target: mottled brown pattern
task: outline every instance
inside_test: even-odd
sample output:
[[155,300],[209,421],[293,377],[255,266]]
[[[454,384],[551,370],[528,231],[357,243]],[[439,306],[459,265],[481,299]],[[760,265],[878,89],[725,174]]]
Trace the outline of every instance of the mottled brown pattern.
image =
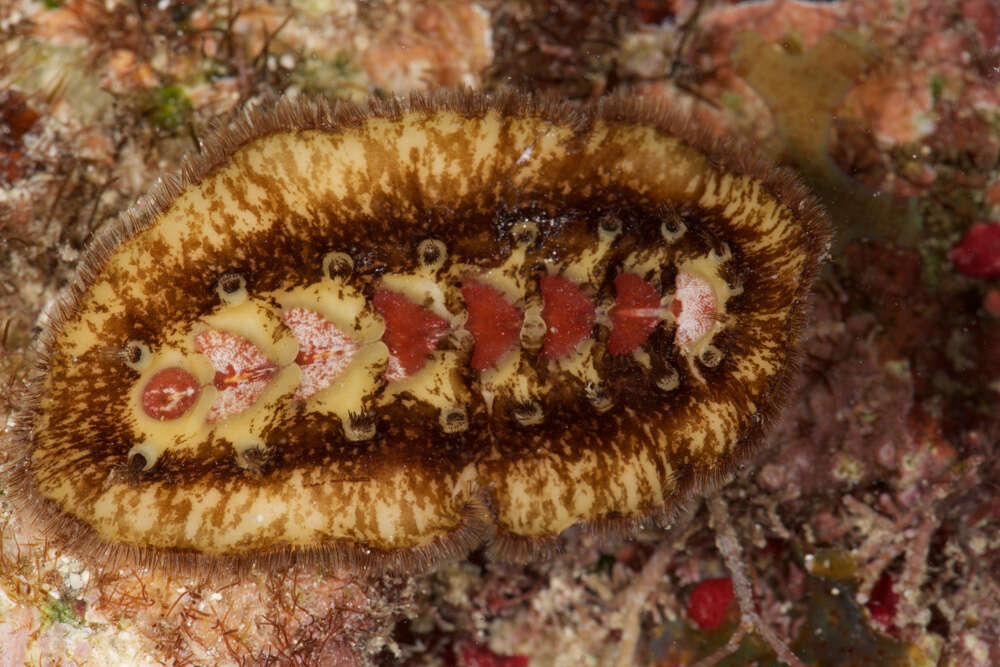
[[[715,485],[753,452],[785,395],[808,290],[829,235],[822,213],[790,175],[756,163],[747,150],[711,141],[686,119],[622,96],[585,106],[509,95],[442,94],[362,107],[291,101],[241,118],[234,127],[211,140],[205,155],[153,191],[153,206],[133,209],[92,245],[71,288],[40,340],[42,355],[30,407],[16,417],[21,457],[10,478],[17,498],[65,540],[111,566],[120,558],[199,566],[279,564],[303,558],[362,568],[424,569],[487,541],[497,557],[519,559],[544,555],[561,529],[579,522],[603,531],[625,531],[645,520],[665,520],[696,487]],[[249,467],[234,460],[233,442],[213,435],[192,447],[169,447],[152,468],[137,475],[123,472],[139,428],[126,400],[139,374],[124,363],[123,347],[135,339],[155,350],[181,347],[193,323],[221,308],[215,289],[219,277],[232,271],[244,277],[251,298],[318,282],[324,254],[334,250],[350,254],[356,266],[348,284],[370,297],[384,274],[416,270],[416,244],[431,237],[446,243],[449,259],[437,275],[450,305],[459,304],[460,264],[481,272],[500,265],[512,253],[511,226],[522,220],[535,220],[540,232],[524,263],[530,300],[546,262],[564,266],[594,245],[602,216],[620,219],[622,232],[601,262],[603,278],[583,287],[599,302],[613,300],[612,279],[629,256],[663,245],[660,224],[679,215],[688,232],[668,249],[657,281],[669,292],[680,262],[727,248],[733,253],[720,277],[744,290],[727,299],[725,325],[712,342],[725,354],[720,365],[693,374],[673,343],[673,329],[661,323],[647,344],[652,371],[630,356],[614,358],[600,351],[608,330],[598,325],[596,366],[615,407],[600,415],[585,398],[582,383],[529,351],[525,358],[547,391],[541,400],[546,419],[538,426],[521,426],[511,417],[517,406],[501,396],[490,415],[477,391],[478,375],[465,368],[461,380],[469,390],[468,430],[446,436],[438,426],[436,409],[405,395],[374,410],[376,438],[355,443],[345,439],[340,419],[287,400],[261,406],[260,435],[266,446]],[[680,371],[680,387],[670,392],[656,388],[654,375],[666,363]],[[261,507],[284,507],[273,518],[260,515]],[[306,537],[295,531],[318,520]],[[272,344],[285,335],[278,324]]]

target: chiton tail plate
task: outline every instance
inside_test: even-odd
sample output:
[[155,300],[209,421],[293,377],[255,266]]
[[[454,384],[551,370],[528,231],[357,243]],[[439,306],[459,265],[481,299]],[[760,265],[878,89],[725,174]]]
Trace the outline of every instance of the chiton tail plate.
[[695,488],[716,483],[751,455],[786,393],[808,292],[829,239],[823,212],[790,174],[758,163],[746,149],[716,144],[690,120],[624,95],[589,104],[547,101],[513,93],[445,92],[365,106],[286,100],[246,115],[207,142],[207,150],[104,232],[87,251],[76,280],[44,330],[29,405],[16,416],[14,463],[6,476],[16,498],[58,537],[108,564],[128,557],[150,563],[205,565],[285,564],[305,558],[340,567],[421,570],[485,544],[498,558],[521,559],[543,555],[563,530],[576,524],[621,533],[646,520],[665,520]]

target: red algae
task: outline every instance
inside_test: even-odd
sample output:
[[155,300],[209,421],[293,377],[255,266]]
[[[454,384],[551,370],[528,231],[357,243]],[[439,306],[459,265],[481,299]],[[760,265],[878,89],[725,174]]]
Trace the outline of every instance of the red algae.
[[949,251],[949,257],[954,264],[957,271],[969,277],[987,279],[995,279],[1000,277],[1000,222],[985,223],[977,222],[971,226],[959,242]]
[[720,626],[724,621],[735,599],[732,580],[728,577],[704,580],[697,584],[689,595],[687,611],[691,620],[704,630],[712,630]]

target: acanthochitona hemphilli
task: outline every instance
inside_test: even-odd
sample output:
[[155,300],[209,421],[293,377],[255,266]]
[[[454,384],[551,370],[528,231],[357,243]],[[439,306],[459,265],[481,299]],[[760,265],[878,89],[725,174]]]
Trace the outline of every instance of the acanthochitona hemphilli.
[[656,105],[621,95],[589,105],[538,99],[516,93],[445,92],[363,106],[288,99],[244,115],[206,141],[203,152],[102,233],[85,254],[76,279],[44,328],[30,394],[13,430],[17,451],[8,478],[16,499],[80,552],[109,564],[126,559],[199,565],[281,564],[308,558],[339,566],[419,571],[483,545],[497,558],[524,559],[545,555],[561,531],[576,524],[623,533],[646,521],[664,521],[698,487],[716,483],[753,453],[786,393],[809,289],[829,236],[822,211],[790,174],[759,163],[745,147],[713,140],[698,125]]

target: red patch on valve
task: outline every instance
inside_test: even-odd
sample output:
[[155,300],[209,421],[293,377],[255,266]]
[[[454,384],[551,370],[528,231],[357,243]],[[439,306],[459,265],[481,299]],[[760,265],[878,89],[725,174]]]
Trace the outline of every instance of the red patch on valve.
[[716,316],[716,299],[714,291],[708,281],[697,275],[682,272],[677,275],[675,283],[675,297],[669,308],[677,319],[677,328],[675,338],[676,344],[682,346],[689,345],[698,340],[711,330]]
[[153,375],[143,390],[141,397],[142,408],[149,417],[161,420],[175,419],[181,416],[194,405],[200,393],[201,388],[196,378],[190,372],[178,367],[171,367],[159,371]]
[[621,355],[629,353],[643,345],[660,321],[660,296],[655,287],[634,273],[622,273],[615,278],[614,283],[616,294],[616,302],[609,312],[612,328],[607,344],[608,352],[613,355]]
[[690,595],[687,609],[689,617],[702,629],[711,630],[720,626],[726,618],[727,611],[734,599],[734,592],[731,578],[725,577],[705,580],[696,585]]
[[511,348],[518,339],[524,316],[522,312],[507,301],[499,290],[479,282],[472,281],[463,284],[461,291],[468,311],[468,318],[466,326],[473,336],[475,343],[470,365],[473,369],[481,371],[494,366],[500,357]]
[[299,344],[299,350],[295,362],[301,368],[301,379],[293,397],[298,400],[305,400],[329,386],[347,367],[359,349],[358,343],[317,312],[302,308],[293,308],[283,313],[282,320],[289,327]]
[[226,331],[208,330],[195,337],[196,348],[208,358],[216,372],[212,382],[219,392],[206,417],[209,423],[220,421],[243,411],[257,401],[278,370],[277,365],[264,355],[258,347],[244,337]]
[[400,380],[420,370],[426,364],[427,358],[450,328],[448,322],[431,311],[414,303],[402,294],[388,290],[379,290],[374,295],[373,304],[385,320],[385,332],[382,339],[390,351],[389,366],[385,377],[390,381]]
[[542,317],[547,326],[542,350],[542,354],[553,359],[561,357],[573,351],[579,343],[590,336],[595,320],[595,307],[592,299],[576,284],[561,276],[544,275],[540,281],[540,287],[544,302]]

